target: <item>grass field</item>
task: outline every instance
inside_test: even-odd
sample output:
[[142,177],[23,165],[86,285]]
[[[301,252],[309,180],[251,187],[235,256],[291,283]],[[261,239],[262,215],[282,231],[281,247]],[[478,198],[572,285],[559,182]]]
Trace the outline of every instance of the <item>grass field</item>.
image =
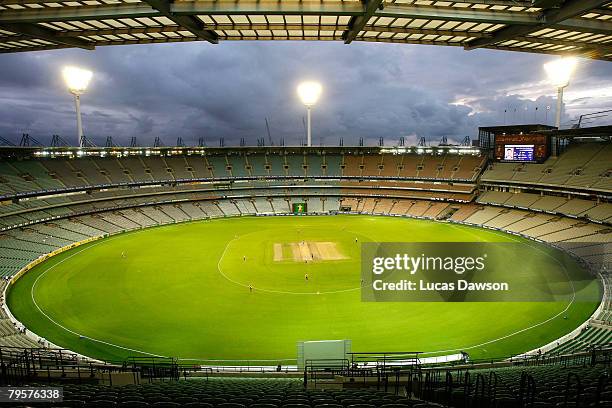
[[[89,356],[110,360],[119,360],[139,352],[197,360],[266,360],[295,359],[297,340],[352,339],[353,351],[406,351],[447,352],[465,350],[474,358],[507,356],[538,347],[570,331],[590,316],[597,306],[595,301],[573,302],[567,311],[544,324],[538,325],[563,311],[569,302],[408,303],[369,303],[360,301],[360,245],[354,242],[377,241],[514,241],[520,238],[487,230],[443,223],[401,218],[345,215],[329,217],[252,217],[221,219],[160,227],[122,234],[82,246],[53,257],[21,277],[8,294],[8,304],[14,315],[30,329],[54,343]],[[594,299],[600,298],[598,285],[593,283],[579,289]],[[317,262],[303,262],[302,251],[318,256]],[[577,266],[568,272],[578,281],[585,273]],[[307,249],[298,247],[303,242],[327,243]],[[555,255],[555,250],[538,245],[539,250]],[[515,254],[516,259],[503,261],[520,263],[521,254]],[[554,263],[550,263],[550,273],[554,274]],[[538,270],[538,277],[549,272]]]

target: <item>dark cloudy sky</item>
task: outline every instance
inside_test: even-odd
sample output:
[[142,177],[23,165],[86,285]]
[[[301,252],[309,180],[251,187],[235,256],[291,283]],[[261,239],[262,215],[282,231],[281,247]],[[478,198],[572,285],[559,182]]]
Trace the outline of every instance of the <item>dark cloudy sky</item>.
[[[458,48],[398,44],[302,42],[225,42],[218,45],[195,43],[101,47],[94,51],[68,50],[0,55],[0,136],[15,140],[25,132],[44,143],[55,133],[69,140],[75,139],[74,105],[61,77],[61,67],[70,64],[94,70],[94,78],[82,100],[85,134],[100,145],[108,135],[125,144],[133,135],[143,144],[151,143],[158,135],[166,145],[173,145],[179,135],[189,144],[204,136],[208,145],[216,145],[222,136],[228,144],[237,144],[241,137],[253,145],[258,137],[267,137],[264,118],[269,118],[273,140],[284,138],[287,144],[296,144],[304,134],[303,121],[305,110],[296,95],[296,85],[303,79],[318,79],[324,86],[322,98],[313,113],[313,143],[336,144],[341,136],[350,145],[363,136],[371,145],[383,136],[386,144],[393,144],[403,135],[410,143],[422,136],[433,142],[444,136],[458,140],[468,135],[474,139],[478,126],[546,121],[546,106],[551,106],[547,123],[554,121],[555,91],[547,84],[542,64],[556,57],[542,55],[482,50],[468,52]],[[612,108],[612,63],[582,59],[574,78],[566,93],[567,111],[563,121],[566,127],[581,114]]]

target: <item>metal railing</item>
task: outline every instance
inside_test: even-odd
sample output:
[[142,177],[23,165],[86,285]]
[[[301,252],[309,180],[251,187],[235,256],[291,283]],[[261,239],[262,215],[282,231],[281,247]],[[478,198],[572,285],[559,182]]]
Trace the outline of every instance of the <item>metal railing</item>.
[[43,348],[30,348],[0,347],[0,385],[17,385],[35,382],[40,383],[52,383],[69,382],[80,383],[105,381],[112,385],[112,374],[122,372],[132,372],[126,366],[84,359],[69,351],[59,349],[51,350]]

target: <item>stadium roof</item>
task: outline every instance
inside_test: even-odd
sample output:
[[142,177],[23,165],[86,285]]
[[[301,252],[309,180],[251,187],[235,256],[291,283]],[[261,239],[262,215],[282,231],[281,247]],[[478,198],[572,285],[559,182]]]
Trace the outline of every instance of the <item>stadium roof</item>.
[[230,0],[175,1],[165,0],[74,0],[67,1],[0,0],[0,53],[77,47],[87,49],[105,45],[138,44],[195,41],[205,41],[215,44],[224,40],[330,40],[348,42],[357,41],[460,46],[466,49],[487,48],[549,54],[571,54],[612,61],[612,1],[590,0],[480,0],[466,1],[394,0]]
[[542,133],[549,133],[556,137],[563,138],[601,138],[609,141],[612,140],[612,125],[605,125],[601,126],[590,127],[580,128],[575,128],[556,130],[558,129],[552,129]]
[[540,124],[526,124],[522,125],[509,125],[489,126],[485,126],[479,127],[479,131],[495,133],[496,134],[506,133],[509,134],[517,134],[521,133],[534,132],[556,130],[557,128],[553,126]]

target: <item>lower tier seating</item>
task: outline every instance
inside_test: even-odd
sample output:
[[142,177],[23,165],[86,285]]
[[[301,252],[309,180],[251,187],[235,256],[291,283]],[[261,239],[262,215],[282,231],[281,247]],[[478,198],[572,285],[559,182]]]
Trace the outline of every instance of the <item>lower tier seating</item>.
[[[288,196],[254,197],[184,201],[131,207],[130,201],[125,208],[116,203],[112,210],[72,216],[10,229],[0,233],[0,276],[11,276],[36,259],[70,244],[94,237],[99,237],[120,232],[166,224],[208,218],[249,215],[257,213],[286,214],[291,212],[293,203],[307,202],[309,213],[321,213],[344,211],[368,214],[395,215],[450,221],[494,228],[520,234],[565,247],[590,264],[599,265],[612,260],[612,229],[604,225],[556,215],[509,209],[504,207],[429,200],[352,196],[327,196],[292,195]],[[30,344],[36,344],[36,339],[24,338],[16,328],[5,324],[6,334],[0,330],[0,346],[21,344],[17,337]],[[576,347],[568,345],[567,350],[583,349],[597,340],[599,345],[611,340],[607,333],[591,338],[577,338],[573,343]],[[607,290],[602,313],[595,320],[595,324],[605,325],[610,321],[612,313],[611,291]]]
[[319,383],[317,388],[305,388],[301,379],[227,378],[216,377],[118,386],[91,384],[64,384],[63,389],[64,402],[55,406],[70,407],[140,407],[177,408],[181,407],[228,408],[416,408],[450,407],[463,408],[489,407],[508,408],[524,406],[541,408],[568,407],[612,407],[612,385],[608,380],[608,365],[597,363],[593,365],[579,365],[511,366],[502,368],[470,369],[442,369],[419,372],[415,370],[409,373],[405,371],[401,387],[365,387],[357,383],[341,388],[331,388]]
[[597,222],[612,223],[612,204],[606,202],[602,202],[577,198],[569,198],[558,196],[549,196],[537,194],[519,192],[515,193],[500,191],[486,191],[477,198],[477,202],[484,204],[490,204],[503,206],[513,208],[526,208],[575,217],[586,218]]
[[596,327],[587,327],[577,336],[571,340],[558,346],[549,352],[551,354],[568,354],[576,351],[592,349],[592,348],[602,346],[609,346],[612,342],[612,329],[609,327]]
[[612,385],[608,380],[608,364],[582,365],[560,365],[552,364],[540,366],[513,366],[504,368],[467,370],[469,374],[464,370],[449,371],[454,379],[453,386],[441,380],[431,391],[424,392],[425,399],[451,407],[473,408],[487,406],[501,408],[524,407],[552,408],[561,407],[612,407]]

